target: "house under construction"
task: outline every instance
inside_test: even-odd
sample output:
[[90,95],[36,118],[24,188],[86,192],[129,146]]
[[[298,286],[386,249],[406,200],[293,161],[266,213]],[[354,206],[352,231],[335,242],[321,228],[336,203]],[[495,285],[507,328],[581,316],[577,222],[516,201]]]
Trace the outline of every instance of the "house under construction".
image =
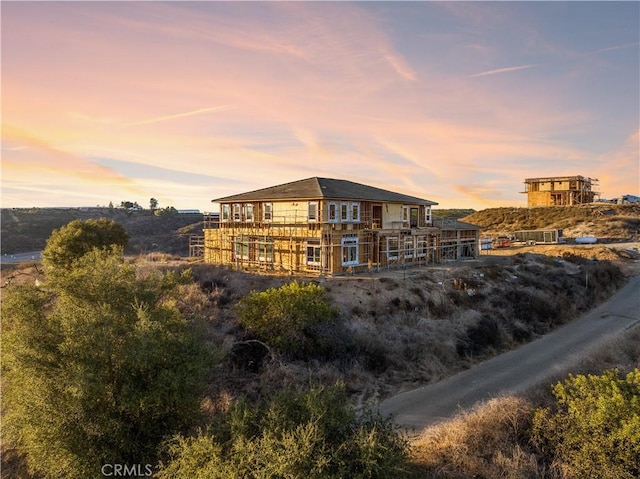
[[584,204],[593,202],[599,193],[591,189],[597,186],[598,180],[577,175],[579,176],[574,176],[535,178],[525,179],[525,191],[521,193],[527,194],[527,204],[530,207],[543,206],[570,206]]
[[288,272],[292,274],[340,274],[413,264],[428,264],[478,255],[479,227],[457,221],[434,223],[431,209],[435,202],[344,180],[315,177],[213,200],[221,206],[217,223],[205,221],[204,236],[204,260],[208,263],[233,266],[243,270]]

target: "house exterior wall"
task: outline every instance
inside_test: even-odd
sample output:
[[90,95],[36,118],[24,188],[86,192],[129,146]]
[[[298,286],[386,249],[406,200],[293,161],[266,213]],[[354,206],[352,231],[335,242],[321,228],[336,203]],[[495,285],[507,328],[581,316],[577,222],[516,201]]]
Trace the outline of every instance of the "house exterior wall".
[[[464,232],[443,241],[442,230],[431,225],[431,206],[334,199],[306,199],[295,201],[257,201],[242,203],[222,203],[219,226],[204,229],[204,259],[206,263],[225,265],[244,270],[286,272],[293,274],[339,274],[416,264],[432,264],[444,259],[457,259],[478,251],[477,229],[471,237],[466,237]],[[465,247],[463,243],[476,240],[475,247]]]

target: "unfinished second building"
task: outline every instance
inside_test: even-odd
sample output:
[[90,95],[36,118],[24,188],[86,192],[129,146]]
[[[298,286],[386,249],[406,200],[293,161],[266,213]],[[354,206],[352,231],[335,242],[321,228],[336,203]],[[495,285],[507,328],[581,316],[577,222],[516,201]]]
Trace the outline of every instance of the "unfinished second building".
[[596,200],[594,198],[600,194],[592,189],[597,186],[598,180],[578,175],[576,176],[550,177],[525,179],[525,190],[523,193],[527,194],[527,204],[530,207],[545,206],[571,206],[590,203]]
[[339,274],[412,264],[421,264],[478,256],[479,228],[459,221],[434,223],[431,209],[435,202],[345,180],[313,177],[289,183],[212,200],[220,205],[219,221],[204,226],[204,258],[207,263],[233,266],[239,269],[307,274]]

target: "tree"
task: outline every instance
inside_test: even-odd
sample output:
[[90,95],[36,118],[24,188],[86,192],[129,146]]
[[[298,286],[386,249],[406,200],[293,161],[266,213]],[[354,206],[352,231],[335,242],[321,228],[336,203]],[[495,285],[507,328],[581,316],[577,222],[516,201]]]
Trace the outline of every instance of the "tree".
[[77,260],[89,252],[94,248],[109,249],[115,246],[125,248],[130,238],[123,227],[114,221],[103,218],[99,219],[75,220],[60,228],[53,231],[42,253],[42,262],[48,272],[53,273],[57,270],[69,270]]
[[158,200],[155,198],[151,198],[150,201],[150,209],[153,210],[157,209],[158,207]]
[[155,217],[156,216],[163,216],[174,215],[178,213],[178,211],[172,206],[168,206],[168,207],[156,209],[154,212]]
[[554,385],[553,392],[557,402],[554,410],[547,408],[536,410],[533,423],[533,438],[543,452],[559,461],[570,477],[611,478],[619,479],[640,477],[640,370],[636,369],[622,379],[617,370],[609,370],[600,375],[570,375],[568,380]]
[[190,280],[188,275],[154,272],[139,278],[134,266],[124,263],[122,251],[94,249],[74,262],[73,268],[47,282],[43,290],[31,285],[10,287],[2,304],[3,330],[2,339],[3,361],[3,432],[8,445],[23,453],[32,472],[47,478],[59,477],[76,478],[100,477],[103,464],[153,464],[159,444],[166,435],[173,435],[189,427],[197,414],[210,358],[200,335],[196,334],[194,321],[185,319],[176,306],[180,285]]

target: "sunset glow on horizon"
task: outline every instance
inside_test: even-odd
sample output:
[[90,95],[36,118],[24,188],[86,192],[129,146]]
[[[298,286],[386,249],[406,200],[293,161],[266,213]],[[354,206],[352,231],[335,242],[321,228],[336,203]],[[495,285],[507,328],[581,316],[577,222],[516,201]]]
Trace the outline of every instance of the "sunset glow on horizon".
[[640,193],[640,3],[634,2],[33,2],[2,2],[2,207],[92,206],[131,200],[147,207],[152,196],[163,206],[211,211],[212,199],[315,176],[345,179],[439,202],[438,208],[484,208],[500,206],[526,206],[525,177],[584,175],[598,179],[603,198]]

